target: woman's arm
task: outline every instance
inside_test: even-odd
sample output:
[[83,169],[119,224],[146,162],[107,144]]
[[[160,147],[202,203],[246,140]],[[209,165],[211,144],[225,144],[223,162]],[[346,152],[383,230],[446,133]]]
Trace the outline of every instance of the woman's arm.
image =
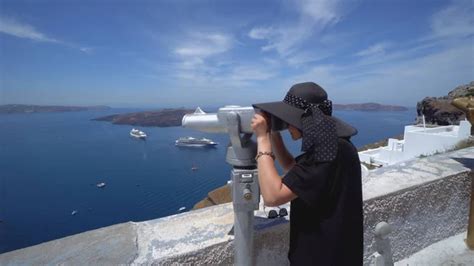
[[[264,155],[259,157],[257,162],[258,168],[260,190],[266,206],[278,206],[294,199],[296,196],[286,185],[282,183],[282,179],[278,174],[272,156]],[[258,152],[272,152],[272,147],[270,139],[270,134],[268,131],[268,126],[267,119],[263,116],[257,113],[252,120],[252,127],[257,136]]]
[[271,141],[273,150],[275,154],[276,158],[282,167],[285,172],[287,172],[294,166],[295,162],[295,161],[294,157],[290,154],[285,145],[282,139],[280,132],[272,132],[271,135]]

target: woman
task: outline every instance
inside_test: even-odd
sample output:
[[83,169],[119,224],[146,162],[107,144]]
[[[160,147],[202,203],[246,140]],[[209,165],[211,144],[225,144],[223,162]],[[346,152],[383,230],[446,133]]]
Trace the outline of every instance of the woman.
[[[323,88],[314,83],[309,82],[293,85],[282,102],[254,104],[254,108],[263,111],[254,116],[251,124],[257,138],[258,148],[257,159],[260,188],[266,206],[277,206],[291,201],[290,226],[290,245],[288,257],[292,265],[362,265],[363,244],[362,192],[360,163],[357,151],[350,141],[350,137],[357,134],[357,130],[346,123],[332,116],[332,104]],[[286,123],[293,140],[302,139],[302,154],[295,158],[286,149],[279,132],[271,132],[270,120],[276,124]],[[286,173],[283,177],[279,176],[274,163],[275,157]]]

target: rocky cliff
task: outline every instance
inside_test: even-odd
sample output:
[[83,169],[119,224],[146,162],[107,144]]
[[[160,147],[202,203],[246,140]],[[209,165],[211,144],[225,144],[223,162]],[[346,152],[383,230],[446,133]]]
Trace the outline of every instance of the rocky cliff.
[[217,188],[208,193],[208,195],[202,200],[194,205],[193,210],[221,204],[231,202],[232,198],[231,193],[232,195],[230,184],[225,185]]
[[465,113],[451,105],[451,101],[456,98],[461,97],[470,96],[474,96],[474,81],[472,81],[468,84],[462,85],[457,87],[448,93],[448,95],[441,97],[426,97],[421,101],[417,103],[417,110],[418,116],[417,123],[421,123],[421,116],[424,115],[425,117],[426,123],[432,124],[443,125],[459,124],[459,121],[465,118]]

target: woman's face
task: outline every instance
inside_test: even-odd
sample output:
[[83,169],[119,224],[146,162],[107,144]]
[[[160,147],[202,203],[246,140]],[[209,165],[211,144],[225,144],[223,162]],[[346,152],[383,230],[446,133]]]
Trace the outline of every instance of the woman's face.
[[294,127],[295,126],[289,125],[288,128],[289,131],[293,140],[297,140],[301,138],[302,136],[301,131]]

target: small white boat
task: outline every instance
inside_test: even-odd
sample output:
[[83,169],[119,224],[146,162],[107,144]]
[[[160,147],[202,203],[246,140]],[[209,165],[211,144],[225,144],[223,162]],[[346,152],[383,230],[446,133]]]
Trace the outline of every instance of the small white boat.
[[144,139],[148,136],[142,131],[134,128],[130,131],[130,136],[137,138]]
[[71,214],[72,216],[73,214],[73,216],[77,214],[79,212],[77,210],[73,210]]
[[106,186],[106,183],[104,182],[102,182],[95,185],[99,188],[102,188]]
[[184,212],[182,211],[186,210],[186,207],[182,207],[177,210],[180,212]]

